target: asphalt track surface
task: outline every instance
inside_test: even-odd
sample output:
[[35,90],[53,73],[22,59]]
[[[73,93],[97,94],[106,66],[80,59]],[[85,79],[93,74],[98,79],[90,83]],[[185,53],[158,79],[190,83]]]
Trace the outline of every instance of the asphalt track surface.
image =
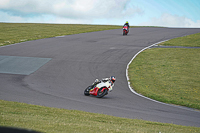
[[[157,42],[200,32],[200,29],[163,28],[132,28],[127,36],[122,36],[122,29],[103,31],[58,37],[26,42],[3,47],[0,47],[1,65],[5,65],[2,60],[6,58],[3,57],[15,57],[21,59],[21,57],[29,57],[40,60],[41,59],[49,59],[33,72],[29,74],[0,73],[0,100],[14,101],[37,105],[68,109],[73,110],[80,110],[89,112],[98,113],[134,119],[136,118],[145,120],[182,125],[200,127],[200,112],[192,109],[171,105],[163,104],[149,100],[134,94],[129,89],[126,78],[126,68],[128,63],[137,52],[144,48]],[[109,77],[112,75],[116,76],[117,79],[113,91],[103,98],[97,98],[90,96],[84,96],[83,91],[89,85],[97,78]],[[10,65],[7,60],[7,64],[14,70],[16,65],[28,66],[27,68],[33,66],[25,60],[20,63],[12,64],[12,58],[11,58]]]

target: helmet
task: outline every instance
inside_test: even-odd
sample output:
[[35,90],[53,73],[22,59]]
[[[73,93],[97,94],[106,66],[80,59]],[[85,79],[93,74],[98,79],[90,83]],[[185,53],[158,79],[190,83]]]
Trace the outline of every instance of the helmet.
[[128,21],[125,22],[128,23]]
[[116,78],[113,76],[111,76],[110,79],[112,82],[113,84],[115,82]]

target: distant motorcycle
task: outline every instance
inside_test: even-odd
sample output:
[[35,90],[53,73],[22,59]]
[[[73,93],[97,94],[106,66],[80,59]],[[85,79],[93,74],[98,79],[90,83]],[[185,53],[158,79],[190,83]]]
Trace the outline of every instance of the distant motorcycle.
[[87,96],[92,95],[98,97],[96,98],[101,98],[108,94],[110,86],[111,85],[107,82],[101,82],[96,85],[91,85],[86,88],[84,92],[85,95]]
[[123,35],[127,35],[129,31],[128,28],[127,24],[126,26],[125,24],[123,27]]

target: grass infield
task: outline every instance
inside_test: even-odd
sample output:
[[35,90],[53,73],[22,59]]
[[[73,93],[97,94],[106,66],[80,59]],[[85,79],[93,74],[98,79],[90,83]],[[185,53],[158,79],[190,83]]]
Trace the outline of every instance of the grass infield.
[[[200,49],[173,48],[155,48],[149,49],[144,51],[135,58],[129,67],[129,74],[131,85],[135,91],[143,95],[162,102],[168,103],[185,106],[191,108],[200,109],[200,70],[199,72],[200,64]],[[183,37],[173,39],[163,43],[160,45],[181,46],[200,46],[200,33],[195,34]]]
[[200,33],[196,33],[198,34],[194,34],[190,35],[177,38],[172,39],[168,41],[161,43],[158,45],[173,46],[179,46],[194,47],[200,47]]

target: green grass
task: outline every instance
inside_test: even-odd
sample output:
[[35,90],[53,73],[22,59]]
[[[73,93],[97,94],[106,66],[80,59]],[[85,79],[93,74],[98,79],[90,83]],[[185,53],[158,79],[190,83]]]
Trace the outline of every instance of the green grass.
[[0,23],[0,46],[12,44],[27,41],[34,40],[38,39],[47,38],[58,36],[69,35],[82,33],[99,31],[122,28],[122,26],[102,25],[95,25],[67,24],[44,24],[24,23]]
[[[153,49],[149,49],[144,51],[135,58],[129,67],[129,74],[131,85],[135,91],[143,95],[162,102],[168,103],[185,106],[191,108],[200,109],[200,70],[199,72],[200,64],[200,49],[168,48],[155,48]],[[195,38],[200,38],[200,33],[196,34],[185,37],[173,39],[169,41],[162,44],[163,45],[179,46],[181,43],[181,46],[199,46],[199,40],[193,41],[192,42],[192,38],[197,39]],[[187,39],[190,38],[190,41]],[[179,43],[178,42],[183,42]]]
[[16,127],[21,128],[30,129],[42,132],[55,133],[66,132],[89,133],[104,132],[113,133],[117,132],[136,133],[177,133],[200,132],[200,128],[196,127],[183,126],[171,124],[160,123],[141,120],[133,119],[129,119],[111,116],[100,114],[90,113],[81,111],[61,109],[46,107],[35,105],[24,104],[24,103],[11,102],[0,100],[0,125],[8,127]]
[[179,46],[194,47],[200,47],[200,33],[196,33],[198,34],[194,34],[187,36],[185,36],[177,38],[172,39],[168,41],[164,42],[158,45],[173,46]]

